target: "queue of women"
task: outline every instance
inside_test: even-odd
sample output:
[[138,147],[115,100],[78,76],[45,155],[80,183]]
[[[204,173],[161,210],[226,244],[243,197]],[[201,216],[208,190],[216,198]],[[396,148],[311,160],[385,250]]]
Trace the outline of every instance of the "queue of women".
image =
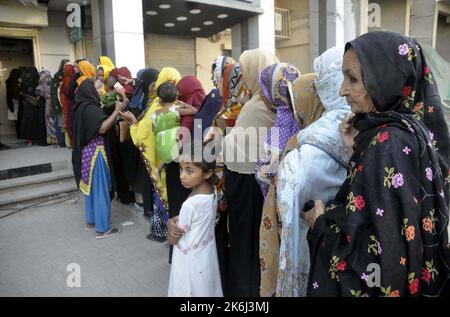
[[[217,88],[206,95],[199,81],[193,76],[182,77],[175,68],[143,69],[134,80],[127,68],[116,68],[107,57],[102,57],[97,69],[87,61],[63,65],[55,81],[75,90],[62,98],[62,125],[73,148],[73,165],[77,183],[86,196],[86,230],[94,229],[99,240],[119,233],[121,229],[110,227],[111,193],[116,192],[124,203],[132,201],[136,192],[144,198],[144,211],[150,219],[150,239],[162,242],[167,238],[171,245],[169,260],[172,264],[169,291],[169,296],[272,296],[287,297],[310,296],[444,296],[450,294],[449,192],[450,174],[450,139],[435,81],[419,44],[414,40],[396,33],[372,31],[347,43],[345,48],[333,47],[314,60],[314,73],[305,74],[291,64],[280,62],[274,54],[264,49],[246,50],[237,61],[223,56],[216,58],[212,66],[212,78]],[[189,157],[174,150],[199,141],[203,149],[221,139],[215,151],[215,161],[190,165]],[[198,121],[203,127],[201,137],[194,133]],[[65,97],[74,102],[64,111]],[[242,141],[242,132],[254,129],[259,133],[247,133]],[[65,75],[78,77],[74,85]]]

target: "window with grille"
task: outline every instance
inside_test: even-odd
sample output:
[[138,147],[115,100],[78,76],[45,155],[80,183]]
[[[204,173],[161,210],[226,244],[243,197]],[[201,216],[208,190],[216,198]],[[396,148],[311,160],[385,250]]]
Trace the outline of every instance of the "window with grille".
[[275,34],[276,38],[290,38],[291,34],[290,27],[290,11],[286,9],[279,8],[275,8]]

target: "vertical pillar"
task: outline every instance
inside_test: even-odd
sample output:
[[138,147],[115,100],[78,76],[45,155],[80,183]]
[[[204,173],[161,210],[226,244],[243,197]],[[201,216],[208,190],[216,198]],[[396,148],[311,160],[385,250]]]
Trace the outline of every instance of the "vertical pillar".
[[261,48],[265,48],[275,53],[275,31],[274,0],[260,0],[260,5],[264,12],[264,13],[249,19],[237,25],[232,28],[232,35],[233,57],[238,58],[243,51],[250,49]]
[[314,59],[328,49],[334,46],[343,46],[347,42],[352,40],[362,34],[367,32],[368,6],[368,0],[309,0],[310,29],[310,61],[312,69]]
[[106,55],[110,57],[117,67],[127,66],[131,71],[133,76],[136,76],[137,71],[145,66],[145,56],[143,26],[142,0],[92,0],[93,38],[95,56]]
[[417,39],[420,43],[424,43],[430,45],[435,49],[436,43],[436,35],[438,16],[437,3],[436,1],[422,0],[414,0],[411,9],[411,19],[410,36]]

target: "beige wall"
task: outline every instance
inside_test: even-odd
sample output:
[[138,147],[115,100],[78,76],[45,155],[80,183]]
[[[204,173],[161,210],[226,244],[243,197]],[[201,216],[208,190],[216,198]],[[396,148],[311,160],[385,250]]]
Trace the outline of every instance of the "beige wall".
[[202,84],[206,94],[214,88],[213,84],[211,80],[211,66],[213,61],[216,56],[222,55],[222,48],[227,50],[231,50],[232,46],[231,41],[231,34],[225,33],[219,38],[221,39],[214,43],[207,38],[196,38],[196,73],[198,78]]
[[406,14],[407,0],[370,0],[369,3],[378,3],[381,8],[381,26],[368,28],[369,32],[372,31],[390,31],[405,34]]
[[286,9],[290,9],[291,39],[276,39],[276,52],[282,62],[287,62],[292,64],[298,68],[303,73],[311,72],[310,65],[309,21],[309,0],[275,0],[275,7]]
[[448,62],[450,63],[450,23],[445,23],[446,18],[447,17],[443,15],[439,15],[437,28],[436,41],[436,50],[440,55],[443,58]]

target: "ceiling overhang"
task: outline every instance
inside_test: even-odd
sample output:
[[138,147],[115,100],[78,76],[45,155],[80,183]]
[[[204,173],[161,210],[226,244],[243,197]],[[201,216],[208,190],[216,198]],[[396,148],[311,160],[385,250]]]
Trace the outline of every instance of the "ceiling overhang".
[[143,0],[144,30],[147,33],[152,33],[176,35],[191,37],[209,37],[263,12],[263,11],[255,1],[247,0],[236,1],[238,0],[158,0],[147,1]]

